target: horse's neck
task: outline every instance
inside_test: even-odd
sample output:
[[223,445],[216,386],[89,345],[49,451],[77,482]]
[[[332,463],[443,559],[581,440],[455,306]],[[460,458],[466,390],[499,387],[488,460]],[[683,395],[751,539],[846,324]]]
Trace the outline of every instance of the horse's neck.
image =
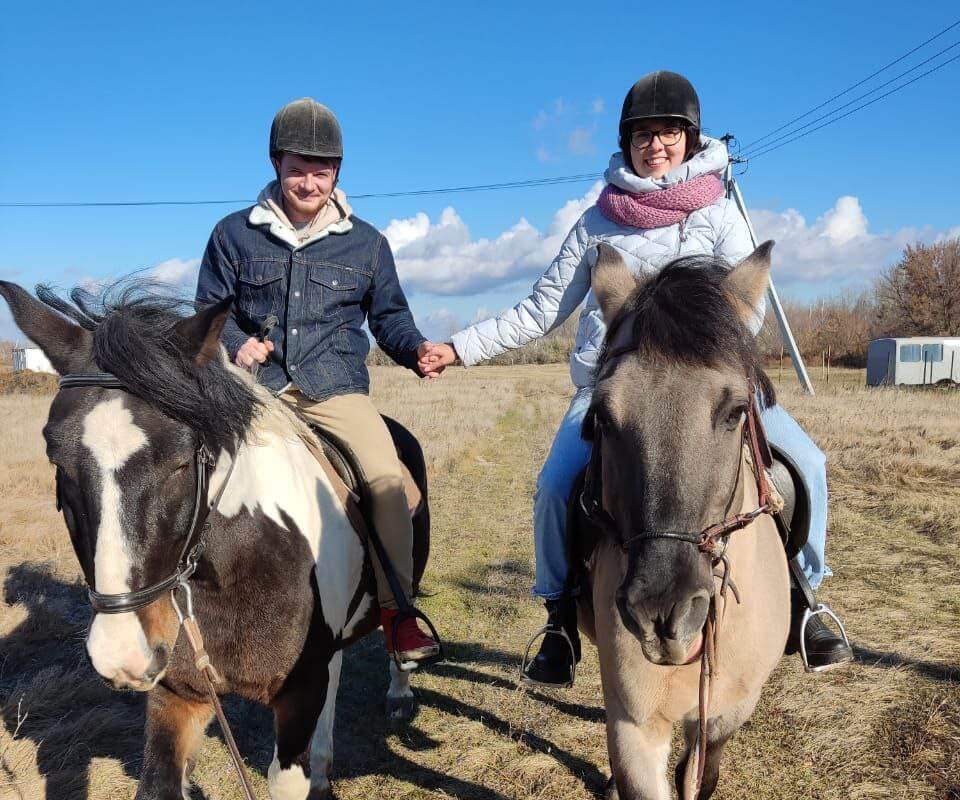
[[318,554],[323,517],[334,511],[323,502],[325,489],[332,490],[320,465],[298,437],[288,437],[266,431],[253,443],[241,444],[235,456],[236,463],[230,471],[232,459],[228,453],[222,454],[212,477],[209,494],[213,499],[223,487],[217,510],[222,516],[230,518],[245,512],[251,515],[260,512],[285,530],[295,526],[306,539],[315,558]]

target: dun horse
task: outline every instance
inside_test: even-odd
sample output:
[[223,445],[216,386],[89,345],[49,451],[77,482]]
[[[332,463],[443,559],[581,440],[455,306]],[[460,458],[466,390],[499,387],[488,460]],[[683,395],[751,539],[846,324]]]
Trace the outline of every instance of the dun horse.
[[[592,284],[609,328],[593,403],[583,431],[595,447],[575,522],[582,538],[594,543],[582,556],[584,589],[580,597],[580,626],[598,648],[607,717],[607,736],[612,775],[607,797],[625,800],[664,800],[672,795],[666,772],[674,723],[682,723],[687,745],[676,772],[677,792],[686,800],[710,798],[717,784],[721,754],[727,741],[753,713],[762,687],[783,653],[789,626],[788,566],[774,521],[765,511],[767,487],[758,443],[756,401],[773,403],[773,393],[746,325],[768,285],[771,242],[733,269],[709,258],[680,258],[646,283],[631,276],[614,250],[602,245]],[[701,716],[705,724],[702,766],[699,746]]]
[[[225,302],[184,318],[172,302],[126,292],[102,316],[45,295],[41,303],[16,285],[0,281],[0,289],[22,331],[38,344],[64,378],[44,430],[48,456],[56,468],[57,496],[96,611],[87,639],[86,648],[95,670],[116,688],[148,691],[145,751],[137,800],[171,800],[189,795],[188,778],[196,748],[214,712],[183,636],[168,589],[171,576],[190,574],[194,610],[210,657],[221,676],[218,692],[233,692],[271,706],[275,715],[276,751],[267,775],[274,800],[328,797],[336,696],[344,647],[375,628],[378,620],[371,562],[325,472],[308,447],[313,434],[276,399],[227,361],[217,340],[230,305]],[[397,715],[413,710],[409,676],[392,665],[388,704]],[[422,575],[429,546],[425,502],[417,519],[416,580]],[[426,498],[422,469],[414,469]]]

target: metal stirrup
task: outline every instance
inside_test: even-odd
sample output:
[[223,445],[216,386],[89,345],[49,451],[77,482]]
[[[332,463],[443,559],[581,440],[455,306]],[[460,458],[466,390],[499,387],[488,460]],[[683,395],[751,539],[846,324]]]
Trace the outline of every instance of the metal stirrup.
[[823,672],[847,662],[838,662],[817,667],[811,667],[808,658],[805,640],[807,626],[814,617],[821,616],[826,616],[832,619],[838,626],[844,643],[847,648],[851,648],[844,626],[836,613],[828,606],[824,604],[818,604],[814,609],[808,608],[804,611],[799,630],[800,652],[805,671],[809,673]]
[[[553,688],[568,688],[574,686],[577,664],[576,651],[570,636],[562,627],[555,629],[547,625],[536,632],[529,640],[525,649],[520,669],[520,678],[522,683]],[[571,659],[570,677],[569,682],[558,684],[544,683],[528,677],[527,672],[534,660],[530,658],[530,652],[534,645],[541,637],[545,638],[550,635],[559,635],[566,641],[570,651]]]

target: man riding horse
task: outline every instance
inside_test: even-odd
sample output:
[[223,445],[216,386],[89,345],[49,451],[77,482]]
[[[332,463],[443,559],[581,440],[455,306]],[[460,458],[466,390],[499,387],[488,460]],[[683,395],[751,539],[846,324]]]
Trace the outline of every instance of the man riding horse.
[[[362,328],[365,319],[379,346],[398,364],[418,371],[417,360],[428,352],[429,344],[415,324],[399,282],[390,245],[374,227],[354,215],[338,183],[343,155],[341,128],[331,110],[306,97],[284,106],[276,115],[270,132],[269,155],[277,176],[261,192],[256,205],[223,218],[212,231],[201,265],[196,296],[198,305],[208,305],[230,297],[236,298],[220,337],[231,358],[243,368],[259,365],[258,380],[297,410],[312,425],[348,446],[368,487],[370,521],[382,541],[404,596],[411,598],[413,571],[413,529],[408,511],[401,468],[389,430],[368,396],[369,378],[365,363],[370,341]],[[402,662],[417,664],[437,657],[439,644],[408,615],[397,619],[398,603],[378,558],[373,558],[386,648]]]

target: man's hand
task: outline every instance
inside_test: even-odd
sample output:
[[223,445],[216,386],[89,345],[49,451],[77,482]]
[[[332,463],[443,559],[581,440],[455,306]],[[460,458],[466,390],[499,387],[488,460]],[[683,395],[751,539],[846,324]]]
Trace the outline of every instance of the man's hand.
[[261,364],[266,361],[270,353],[274,351],[274,343],[268,340],[263,343],[254,337],[250,337],[241,347],[237,353],[234,363],[249,370],[255,362]]
[[457,354],[451,344],[424,342],[418,349],[419,360],[418,364],[421,374],[428,378],[433,379],[437,378],[446,367],[457,362]]

